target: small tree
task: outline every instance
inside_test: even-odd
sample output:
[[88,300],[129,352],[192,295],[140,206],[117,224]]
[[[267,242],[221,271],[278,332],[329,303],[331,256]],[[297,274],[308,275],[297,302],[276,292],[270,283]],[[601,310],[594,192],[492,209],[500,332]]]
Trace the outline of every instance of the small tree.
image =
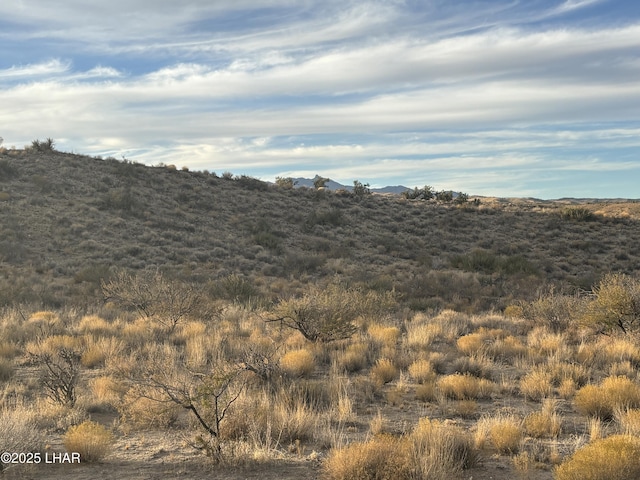
[[624,333],[636,333],[640,331],[640,281],[628,275],[616,273],[605,275],[596,287],[592,289],[593,296],[587,307],[586,319],[588,323],[598,328],[601,333],[606,333],[617,328]]
[[331,180],[328,178],[322,177],[317,175],[313,181],[314,188],[318,189],[327,187],[326,186],[326,182],[327,183]]
[[370,185],[369,183],[363,184],[357,180],[354,180],[353,194],[357,197],[361,198],[365,196],[365,195],[369,195],[371,194]]
[[465,193],[460,192],[457,196],[455,200],[455,203],[459,205],[462,205],[467,203],[469,199],[469,195]]
[[437,200],[441,202],[451,202],[453,199],[453,192],[451,191],[443,191],[445,190],[437,192],[435,194],[436,201]]
[[426,185],[422,188],[418,188],[416,187],[412,190],[407,190],[403,192],[404,198],[409,199],[414,199],[429,200],[434,197],[434,192],[433,187],[429,186],[430,185]]
[[204,434],[196,436],[196,447],[204,449],[216,464],[222,459],[221,427],[230,407],[240,396],[246,385],[246,370],[243,366],[215,363],[200,371],[192,370],[179,359],[168,359],[160,352],[153,353],[147,358],[140,358],[135,372],[124,374],[131,383],[136,398],[146,398],[156,402],[175,404],[190,412],[194,417]]
[[36,151],[43,152],[51,152],[55,151],[55,141],[51,138],[47,138],[47,140],[41,141],[37,139],[32,141],[31,148]]
[[289,177],[276,177],[276,186],[283,189],[293,189],[295,185],[299,182],[293,180],[293,178]]

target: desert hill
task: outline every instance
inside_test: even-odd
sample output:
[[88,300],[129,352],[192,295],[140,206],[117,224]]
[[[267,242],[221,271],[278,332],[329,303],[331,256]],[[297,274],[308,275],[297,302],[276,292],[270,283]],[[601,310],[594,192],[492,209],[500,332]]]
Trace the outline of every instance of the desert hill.
[[587,289],[603,274],[613,270],[637,275],[640,270],[639,224],[640,203],[628,201],[504,199],[483,197],[478,204],[409,200],[397,195],[357,195],[347,192],[317,191],[309,188],[284,189],[247,176],[178,170],[171,166],[152,167],[129,162],[31,148],[23,150],[3,150],[0,156],[0,303],[31,302],[58,307],[70,301],[83,305],[100,299],[99,282],[117,269],[160,269],[175,278],[209,284],[211,294],[233,299],[266,301],[294,293],[305,285],[336,277],[373,289],[395,289],[412,309],[454,308],[468,311],[500,308],[519,299],[529,299],[544,289]]

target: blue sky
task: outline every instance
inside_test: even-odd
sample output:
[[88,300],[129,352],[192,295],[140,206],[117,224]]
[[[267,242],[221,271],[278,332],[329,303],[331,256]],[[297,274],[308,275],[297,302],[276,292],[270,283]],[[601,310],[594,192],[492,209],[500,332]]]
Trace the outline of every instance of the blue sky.
[[276,176],[324,176],[349,185],[355,179],[377,186],[401,184],[412,187],[426,185],[484,195],[549,198],[572,197],[640,197],[640,2],[624,0],[431,0],[341,1],[279,0],[112,0],[103,3],[74,0],[2,0],[0,7],[0,131],[5,147],[22,147],[37,138],[53,137],[61,150],[135,160],[152,165],[160,163],[248,175],[272,181]]

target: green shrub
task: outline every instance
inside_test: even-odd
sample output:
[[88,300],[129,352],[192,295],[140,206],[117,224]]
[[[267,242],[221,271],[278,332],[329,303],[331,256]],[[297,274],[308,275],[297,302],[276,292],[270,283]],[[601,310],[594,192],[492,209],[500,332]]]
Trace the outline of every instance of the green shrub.
[[633,333],[640,330],[640,281],[628,275],[616,273],[606,275],[593,290],[593,300],[588,303],[585,316],[586,322],[602,331],[608,331],[618,329],[625,333]]
[[588,209],[584,207],[565,207],[560,214],[561,218],[566,220],[581,221],[592,221],[596,218],[594,214]]
[[55,151],[55,141],[51,138],[47,138],[46,140],[42,141],[37,139],[32,141],[30,149],[40,152],[51,152]]
[[489,251],[478,249],[476,249],[469,253],[461,255],[456,255],[451,258],[451,264],[454,268],[458,268],[467,271],[475,272],[492,273],[499,269],[499,258],[493,253]]

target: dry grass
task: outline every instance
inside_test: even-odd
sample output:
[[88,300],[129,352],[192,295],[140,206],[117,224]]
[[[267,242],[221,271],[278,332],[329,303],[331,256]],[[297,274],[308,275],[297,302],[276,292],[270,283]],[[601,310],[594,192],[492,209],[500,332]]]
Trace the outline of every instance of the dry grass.
[[44,446],[44,436],[42,431],[38,429],[35,420],[38,412],[34,409],[30,409],[21,405],[11,410],[0,410],[0,452],[41,452]]
[[89,382],[89,386],[96,402],[109,405],[115,407],[120,401],[122,397],[126,392],[126,386],[111,376],[101,376],[94,378]]
[[4,359],[9,360],[13,358],[19,354],[20,350],[18,346],[11,342],[5,341],[0,341],[0,359]]
[[588,385],[577,391],[574,398],[574,402],[577,410],[584,415],[594,416],[603,419],[609,419],[613,418],[615,410],[619,408],[636,408],[640,407],[640,386],[626,377],[609,377],[603,380],[599,386],[593,385]]
[[0,381],[7,382],[13,375],[15,371],[15,368],[12,361],[4,358],[0,358]]
[[485,346],[487,342],[487,338],[485,334],[481,333],[473,333],[466,335],[459,338],[456,343],[458,350],[462,353],[466,355],[472,355],[480,352]]
[[443,326],[439,323],[431,323],[430,319],[423,314],[416,314],[411,321],[407,322],[406,344],[412,349],[417,350],[426,349],[435,341],[443,336]]
[[306,349],[300,349],[287,352],[280,360],[280,366],[285,373],[290,376],[296,378],[307,378],[312,375],[316,368],[316,362],[313,353]]
[[523,423],[525,432],[529,435],[536,438],[547,438],[545,437],[557,438],[561,433],[562,421],[560,416],[556,410],[556,401],[548,399],[544,401],[541,411],[533,412],[526,416]]
[[552,374],[544,369],[537,368],[524,376],[519,383],[519,389],[521,393],[526,399],[530,399],[536,401],[540,401],[541,399],[550,397],[553,391]]
[[640,438],[640,409],[636,408],[617,408],[614,413],[614,417],[622,433]]
[[470,434],[458,427],[426,418],[422,418],[409,436],[408,441],[417,478],[426,478],[436,480],[445,480],[460,475],[462,471],[475,465],[477,457]]
[[381,385],[388,383],[394,380],[398,377],[399,373],[398,368],[394,365],[393,361],[387,358],[380,358],[376,363],[371,369],[371,376],[373,381]]
[[499,414],[494,416],[485,416],[478,421],[475,436],[475,444],[477,448],[482,448],[486,447],[488,442],[492,448],[503,454],[513,454],[519,451],[523,435],[522,421],[514,416],[506,414]]
[[437,375],[430,361],[422,359],[420,359],[413,362],[408,368],[408,372],[414,381],[420,384],[431,383],[435,380]]
[[394,437],[387,434],[380,434],[365,442],[356,442],[342,448],[332,450],[323,466],[326,478],[334,480],[347,480],[388,479],[409,480],[417,478],[428,478],[432,480],[444,480],[458,475],[465,469],[475,465],[476,457],[470,436],[461,429],[423,418],[408,436]]
[[578,450],[565,462],[554,471],[556,480],[635,480],[640,478],[640,438],[626,435],[615,435],[610,437],[595,441]]
[[337,360],[339,367],[349,373],[353,373],[358,372],[363,369],[368,365],[368,346],[364,343],[355,343],[348,346],[346,350],[339,353]]
[[400,337],[400,330],[398,327],[381,325],[381,324],[374,323],[369,326],[367,330],[370,337],[376,342],[383,346],[394,347],[397,343]]
[[80,454],[81,461],[86,462],[94,462],[102,460],[110,451],[112,447],[114,439],[110,431],[100,424],[94,422],[86,421],[79,425],[70,428],[66,433],[64,437],[64,444],[67,452],[74,452]]
[[323,465],[325,477],[329,480],[373,480],[386,479],[409,480],[411,473],[411,464],[409,454],[402,440],[388,435],[380,435],[366,442],[354,442],[343,448],[332,450]]
[[432,402],[436,400],[438,395],[438,391],[437,386],[435,382],[428,383],[424,383],[417,386],[415,392],[415,398],[423,402]]
[[117,326],[113,323],[108,322],[99,316],[95,315],[87,315],[82,317],[77,327],[78,332],[85,334],[91,334],[97,336],[108,336],[117,334]]
[[496,384],[488,380],[479,378],[469,375],[462,375],[457,374],[453,375],[448,375],[440,378],[437,383],[438,390],[446,397],[458,400],[470,400],[484,398],[489,398],[496,389]]

